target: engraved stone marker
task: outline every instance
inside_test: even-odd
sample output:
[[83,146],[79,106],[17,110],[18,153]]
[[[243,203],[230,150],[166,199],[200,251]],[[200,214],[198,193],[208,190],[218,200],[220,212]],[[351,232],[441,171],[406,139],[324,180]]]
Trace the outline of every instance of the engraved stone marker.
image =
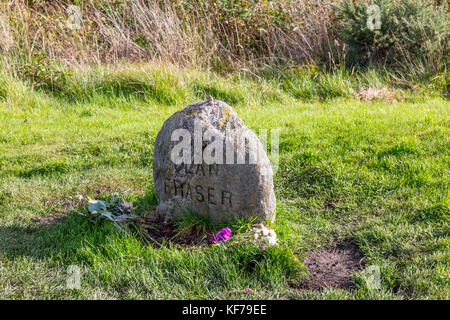
[[255,217],[259,220],[272,219],[276,202],[273,187],[273,174],[271,165],[262,144],[254,133],[248,129],[232,108],[225,103],[208,97],[208,100],[193,104],[177,112],[166,120],[155,141],[153,171],[156,192],[160,200],[159,213],[169,219],[189,208],[201,213],[209,213],[215,222],[227,220],[232,216],[241,217]]

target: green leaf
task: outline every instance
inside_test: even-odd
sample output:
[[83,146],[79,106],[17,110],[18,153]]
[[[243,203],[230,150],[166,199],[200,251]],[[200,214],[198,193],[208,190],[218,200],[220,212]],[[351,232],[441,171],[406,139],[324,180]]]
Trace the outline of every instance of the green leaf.
[[101,214],[107,212],[107,203],[103,201],[99,200],[94,200],[90,199],[89,202],[88,209],[90,213],[99,213]]
[[95,200],[95,199],[92,191],[89,187],[87,191],[87,196],[88,196],[90,200]]

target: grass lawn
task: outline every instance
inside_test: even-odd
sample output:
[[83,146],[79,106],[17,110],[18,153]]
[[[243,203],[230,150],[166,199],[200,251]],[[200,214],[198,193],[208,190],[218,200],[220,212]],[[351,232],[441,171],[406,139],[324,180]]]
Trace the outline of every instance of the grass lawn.
[[[448,299],[450,286],[449,189],[449,101],[434,94],[408,94],[403,102],[363,102],[345,95],[333,94],[326,99],[302,99],[273,81],[219,78],[195,73],[179,74],[154,70],[117,74],[105,74],[93,80],[87,76],[61,86],[53,93],[43,90],[33,90],[24,83],[2,75],[0,82],[0,299],[224,299],[228,298],[253,299]],[[347,241],[357,244],[367,266],[376,264],[381,270],[381,289],[369,290],[361,275],[354,274],[355,289],[298,290],[289,285],[291,280],[279,252],[267,253],[267,259],[248,270],[255,254],[224,247],[186,248],[169,245],[158,248],[145,244],[131,235],[123,235],[108,225],[92,225],[80,213],[86,212],[86,203],[77,198],[91,189],[99,199],[108,199],[117,194],[129,201],[144,199],[152,188],[152,157],[155,138],[164,121],[175,111],[204,98],[208,94],[229,103],[251,129],[280,129],[280,158],[279,169],[274,179],[277,202],[275,229],[281,246],[289,249],[301,258],[306,251]],[[75,264],[82,269],[81,290],[66,289],[67,267]],[[244,292],[245,287],[253,289],[251,294]]]

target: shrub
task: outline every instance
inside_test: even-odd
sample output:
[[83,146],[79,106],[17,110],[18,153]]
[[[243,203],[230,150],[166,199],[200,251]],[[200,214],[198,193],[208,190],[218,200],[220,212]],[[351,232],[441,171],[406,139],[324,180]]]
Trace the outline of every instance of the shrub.
[[39,54],[34,55],[31,59],[23,64],[17,65],[16,70],[18,74],[22,79],[30,82],[35,88],[56,93],[64,91],[72,74],[70,70],[57,61],[48,57],[48,55],[44,52],[39,52]]
[[[415,0],[374,0],[367,3],[362,1],[358,2],[351,0],[343,0],[340,6],[333,6],[338,12],[337,17],[343,24],[340,30],[340,34],[348,46],[346,60],[349,65],[354,66],[383,65],[410,75],[419,77],[437,73],[445,68],[449,57],[449,46],[448,48],[450,26],[447,14],[448,5],[445,1],[438,5],[434,5],[431,1]],[[368,22],[374,14],[370,12],[370,6],[375,5],[380,9],[380,25],[371,27]]]

